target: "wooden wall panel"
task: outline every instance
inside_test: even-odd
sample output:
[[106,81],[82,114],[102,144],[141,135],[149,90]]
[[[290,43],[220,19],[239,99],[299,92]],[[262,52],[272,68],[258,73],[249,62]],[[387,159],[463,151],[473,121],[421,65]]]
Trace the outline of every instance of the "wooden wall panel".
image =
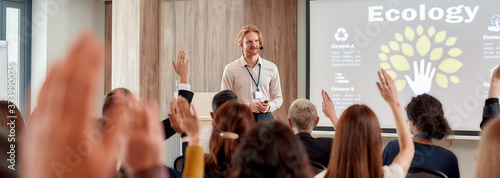
[[160,19],[160,0],[141,0],[140,3],[140,67],[140,97],[144,99],[159,102],[158,100],[160,96],[159,90],[160,66],[159,68],[160,58],[159,48],[160,46],[160,25],[159,27]]
[[161,37],[160,44],[161,42],[160,49],[160,99],[159,97],[161,112],[161,116],[164,117],[170,112],[169,108],[168,103],[171,98],[176,90],[174,80],[175,82],[175,74],[172,67],[171,62],[174,58],[173,57],[177,55],[175,45],[176,47],[176,41],[172,39],[176,38],[175,29],[169,27],[174,27],[176,17],[175,14],[175,7],[173,2],[161,2],[161,27],[160,31]]
[[105,80],[104,87],[104,94],[105,94],[112,89],[111,86],[111,78],[112,80],[111,71],[112,69],[111,64],[112,59],[111,61],[112,55],[111,56],[112,43],[112,1],[106,1],[105,4],[105,33],[104,37],[105,47],[105,64],[104,69],[105,67],[104,78],[104,82]]
[[236,42],[236,35],[243,26],[250,24],[258,26],[262,32],[265,40],[264,50],[259,53],[262,57],[275,63],[279,69],[284,100],[283,106],[272,114],[281,121],[286,121],[288,108],[291,102],[297,98],[297,61],[297,0],[192,0],[188,1],[174,0],[163,0],[161,8],[161,45],[161,85],[162,115],[165,116],[168,111],[168,101],[176,90],[175,82],[178,78],[172,69],[170,61],[175,59],[179,50],[184,49],[189,52],[191,59],[191,74],[190,81],[193,92],[215,92],[220,91],[220,85],[224,66],[240,57],[242,53],[241,49]]
[[184,32],[185,32],[186,36],[184,36],[185,40],[184,42],[187,43],[187,47],[185,48],[188,52],[192,60],[191,65],[191,74],[192,72],[191,82],[193,83],[192,87],[192,91],[205,91],[206,85],[209,81],[206,80],[205,74],[207,73],[205,65],[206,61],[206,48],[205,44],[206,40],[207,22],[208,21],[199,19],[207,19],[206,15],[207,5],[205,0],[201,0],[197,1],[186,1],[186,9],[185,24],[186,24]]
[[272,44],[272,54],[273,62],[277,65],[279,70],[283,95],[284,101],[280,109],[272,113],[280,119],[280,120],[286,122],[288,110],[291,104],[297,97],[297,23],[297,4],[296,0],[291,1],[270,1],[272,2],[271,6],[274,12],[271,15],[274,23],[270,23],[271,28],[268,35],[273,37]]
[[222,75],[225,65],[233,61],[241,56],[242,52],[236,41],[236,36],[241,28],[244,24],[244,2],[243,0],[219,0],[217,1],[209,1],[208,8],[208,17],[207,21],[209,25],[207,33],[207,50],[208,52],[206,62],[208,71],[206,80],[209,81],[206,90],[209,91],[220,91]]

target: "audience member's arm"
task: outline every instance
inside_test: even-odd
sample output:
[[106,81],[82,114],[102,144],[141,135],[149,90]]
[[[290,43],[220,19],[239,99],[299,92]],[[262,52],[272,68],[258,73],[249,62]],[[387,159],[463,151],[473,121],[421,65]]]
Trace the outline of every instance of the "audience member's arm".
[[173,66],[176,73],[180,78],[179,91],[179,96],[181,96],[187,99],[189,104],[190,103],[191,103],[193,96],[193,94],[190,89],[189,79],[190,75],[190,57],[189,57],[187,52],[183,50],[180,50],[178,56],[176,64],[172,61]]
[[116,164],[117,158],[116,154],[124,137],[124,130],[127,123],[121,119],[119,111],[112,113],[108,119],[107,126],[114,128],[104,131],[96,126],[93,111],[99,92],[99,78],[102,74],[103,56],[103,45],[94,34],[86,32],[79,37],[77,42],[69,51],[63,60],[55,63],[49,72],[40,93],[37,105],[37,112],[36,123],[30,124],[30,132],[24,137],[21,152],[22,176],[42,178],[67,177],[81,178],[96,177],[111,177],[116,175]]
[[193,112],[190,111],[189,103],[182,97],[177,100],[176,108],[178,108],[178,111],[176,119],[179,119],[179,123],[181,123],[182,130],[184,130],[190,138],[189,142],[189,146],[187,147],[185,159],[185,164],[182,178],[202,178],[204,173],[204,152],[202,146],[201,137],[201,124],[199,119],[196,114],[195,108],[193,106]]
[[180,79],[180,83],[187,84],[189,84],[190,69],[189,66],[190,57],[188,56],[186,51],[182,50],[180,50],[178,55],[177,62],[176,64],[173,60],[172,62],[174,69],[175,72],[179,75]]
[[397,135],[398,136],[400,151],[391,164],[397,164],[401,166],[406,175],[408,171],[412,161],[415,151],[414,146],[410,132],[408,126],[405,121],[405,117],[401,105],[400,105],[397,93],[396,88],[393,81],[389,75],[383,70],[380,72],[382,73],[378,72],[380,82],[381,83],[377,82],[377,86],[381,94],[384,99],[390,106],[392,111],[395,118]]
[[322,106],[322,110],[326,117],[329,118],[335,129],[339,119],[336,114],[335,110],[334,105],[329,95],[323,90],[322,91],[322,99],[323,97]]
[[[190,68],[189,64],[190,58],[185,50],[180,50],[176,62],[172,61],[172,65],[176,74],[180,77],[180,81],[178,95],[183,97],[187,99],[190,104],[191,102],[194,94],[190,90],[189,80],[190,72]],[[183,133],[178,128],[174,128],[173,124],[170,118],[166,118],[162,122],[164,129],[165,136],[165,140],[169,138],[175,134],[176,133]]]
[[[126,153],[125,154],[124,165],[128,173],[136,177],[143,177],[141,175],[150,175],[152,171],[156,177],[168,177],[168,175],[163,167],[164,158],[165,158],[163,146],[163,128],[157,124],[157,120],[160,116],[158,107],[154,103],[138,102],[130,107],[131,113],[129,118],[132,122],[127,132],[128,138]],[[145,174],[145,172],[150,172],[149,174]]]
[[184,133],[179,122],[181,122],[183,121],[179,119],[181,118],[177,118],[179,115],[179,108],[177,108],[177,105],[179,104],[176,103],[178,99],[174,97],[169,103],[170,107],[170,109],[171,113],[168,114],[169,118],[171,121],[172,127],[176,132],[180,133]]
[[491,79],[490,86],[488,94],[488,98],[485,101],[485,105],[483,109],[483,119],[480,125],[481,130],[485,124],[491,119],[495,117],[500,115],[499,100],[498,101],[500,86],[500,67],[498,67],[493,74]]

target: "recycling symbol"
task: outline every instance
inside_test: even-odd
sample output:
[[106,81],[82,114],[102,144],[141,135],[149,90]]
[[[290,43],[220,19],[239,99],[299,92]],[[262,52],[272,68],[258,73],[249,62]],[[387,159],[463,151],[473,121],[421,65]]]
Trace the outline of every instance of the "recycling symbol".
[[346,28],[339,27],[341,28],[338,28],[334,36],[337,42],[338,41],[342,41],[342,42],[347,40],[348,36],[348,34],[345,29]]

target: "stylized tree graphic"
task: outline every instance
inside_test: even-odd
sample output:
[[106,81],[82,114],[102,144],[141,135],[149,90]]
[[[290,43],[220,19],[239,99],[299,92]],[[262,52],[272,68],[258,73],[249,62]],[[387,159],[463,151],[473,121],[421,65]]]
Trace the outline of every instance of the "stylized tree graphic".
[[491,25],[495,25],[496,27],[500,27],[500,15],[494,15],[491,19]]
[[[398,91],[403,90],[408,82],[415,95],[428,92],[435,72],[435,81],[441,88],[448,88],[449,82],[456,84],[460,83],[459,78],[453,74],[457,72],[463,65],[457,58],[462,54],[462,50],[458,48],[453,47],[457,41],[456,37],[447,37],[446,31],[440,31],[436,33],[434,25],[427,29],[427,33],[424,33],[424,29],[420,24],[415,30],[407,26],[403,34],[399,33],[395,33],[395,41],[389,41],[388,45],[381,45],[381,52],[378,56],[381,61],[381,66],[395,81],[396,87]],[[410,76],[399,77],[397,72],[409,71],[411,68],[408,58],[413,59],[415,80],[412,81]],[[428,89],[417,88],[422,86],[417,84],[428,83]],[[432,63],[439,63],[437,71],[431,68]],[[418,67],[417,59],[421,59],[420,71]],[[425,70],[425,61],[428,61],[427,69]]]

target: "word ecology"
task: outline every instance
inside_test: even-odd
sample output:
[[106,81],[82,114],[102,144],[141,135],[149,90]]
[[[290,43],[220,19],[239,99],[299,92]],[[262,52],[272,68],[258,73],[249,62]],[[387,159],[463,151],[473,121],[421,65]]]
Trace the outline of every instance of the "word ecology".
[[[368,22],[378,22],[386,20],[389,21],[397,21],[401,19],[408,21],[412,21],[416,19],[423,21],[427,19],[427,17],[432,20],[441,20],[445,16],[445,12],[441,7],[436,7],[430,8],[426,13],[426,5],[421,3],[418,10],[411,8],[406,8],[401,11],[398,9],[388,9],[383,16],[384,6],[368,6]],[[459,5],[454,7],[450,7],[446,9],[446,16],[445,21],[448,23],[469,23],[473,21],[476,14],[478,12],[479,6],[474,6],[473,10],[470,6],[469,6]],[[464,10],[466,14],[462,14]]]

